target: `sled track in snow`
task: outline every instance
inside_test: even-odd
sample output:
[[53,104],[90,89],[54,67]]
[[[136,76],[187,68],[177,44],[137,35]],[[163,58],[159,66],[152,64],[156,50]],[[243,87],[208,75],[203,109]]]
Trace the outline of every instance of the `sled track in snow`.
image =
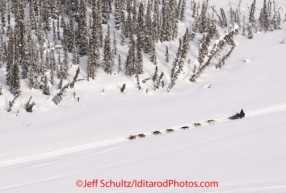
[[[4,160],[0,160],[0,167],[2,167],[19,164],[31,162],[55,157],[70,154],[88,150],[106,146],[117,144],[129,141],[128,136],[122,136],[118,137],[115,137],[111,139],[107,139],[95,142],[77,145],[72,146],[60,149],[53,150],[25,156],[9,159]],[[277,112],[286,111],[286,104],[279,104],[275,105],[269,106],[254,110],[246,111],[246,117],[253,117],[265,114],[269,114]],[[216,124],[222,123],[224,122],[231,121],[227,118],[222,118],[220,119],[216,119]],[[152,136],[152,132],[145,132],[146,137],[148,137]],[[200,122],[202,125],[202,127],[211,125],[205,122],[204,120],[204,123]],[[188,124],[190,125],[181,125],[184,126],[189,126],[190,129],[195,128],[193,124]],[[176,127],[176,129],[174,129],[174,132],[181,130],[182,130],[181,127]],[[161,129],[162,134],[167,133],[165,128],[164,130]]]

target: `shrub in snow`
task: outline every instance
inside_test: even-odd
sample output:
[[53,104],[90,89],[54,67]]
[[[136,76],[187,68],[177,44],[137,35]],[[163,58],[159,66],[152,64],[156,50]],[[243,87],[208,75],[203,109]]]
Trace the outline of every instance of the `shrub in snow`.
[[142,83],[146,83],[149,79],[150,81],[150,78],[145,78],[147,79],[142,80]]
[[123,93],[126,87],[126,83],[125,85],[124,83],[120,90],[121,92],[122,93]]
[[65,85],[60,91],[60,92],[55,95],[52,99],[52,100],[57,106],[62,100],[62,98],[66,92],[66,90],[69,86],[69,83]]
[[25,108],[27,112],[32,112],[33,106],[36,105],[34,102],[30,103],[30,102],[32,98],[32,96],[31,96],[28,102],[25,104]]
[[17,93],[12,101],[9,101],[9,106],[7,110],[7,112],[11,112],[11,111],[16,99],[21,95],[18,94]]

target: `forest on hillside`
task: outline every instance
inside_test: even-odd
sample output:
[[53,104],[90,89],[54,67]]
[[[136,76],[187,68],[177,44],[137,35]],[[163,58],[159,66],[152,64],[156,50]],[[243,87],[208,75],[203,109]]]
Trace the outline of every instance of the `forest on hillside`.
[[[138,90],[142,89],[142,85],[148,81],[153,83],[152,90],[163,89],[171,90],[180,79],[180,75],[186,72],[185,68],[188,64],[192,72],[188,79],[191,83],[197,80],[207,67],[223,68],[236,46],[235,36],[239,34],[249,39],[253,39],[256,32],[268,32],[281,29],[281,23],[284,21],[281,16],[281,10],[274,1],[266,0],[262,1],[261,9],[256,9],[258,3],[254,0],[248,8],[248,15],[242,15],[240,8],[242,0],[240,0],[237,7],[228,6],[228,10],[210,5],[209,0],[200,1],[174,0],[51,0],[0,0],[0,62],[2,82],[0,82],[0,96],[7,90],[13,95],[6,111],[10,111],[18,97],[24,92],[22,88],[28,86],[29,90],[39,90],[44,96],[54,94],[52,100],[56,105],[62,101],[66,91],[74,86],[80,81],[91,81],[105,73],[115,77],[120,74],[135,80]],[[180,24],[186,23],[186,17],[191,17],[191,23],[189,28],[180,29]],[[35,103],[30,99],[25,106],[26,111],[31,112]],[[153,65],[153,73],[146,73],[146,65],[150,61]],[[176,52],[169,49],[168,42],[177,42]],[[164,49],[164,55],[158,56],[158,49]],[[190,47],[196,47],[197,53],[190,52]],[[125,84],[117,92],[124,92]],[[162,71],[162,64],[169,67]],[[181,36],[180,30],[184,32]]]

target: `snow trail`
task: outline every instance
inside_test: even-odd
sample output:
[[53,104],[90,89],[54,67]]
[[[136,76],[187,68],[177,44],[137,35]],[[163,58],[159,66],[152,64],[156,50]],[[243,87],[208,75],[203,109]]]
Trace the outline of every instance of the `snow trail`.
[[[51,158],[64,155],[80,152],[97,148],[121,143],[129,141],[127,136],[119,136],[111,139],[107,139],[95,142],[77,145],[72,146],[60,149],[53,150],[34,154],[20,157],[16,158],[8,159],[4,160],[0,160],[0,167],[10,166],[13,165],[25,163],[35,161]],[[251,110],[246,112],[246,117],[253,117],[261,115],[274,113],[277,112],[286,111],[286,104],[282,103],[283,104],[277,104],[257,109],[258,110]],[[227,118],[219,118],[221,119],[216,119],[216,124],[223,123],[228,121],[232,121]],[[206,123],[206,120],[203,122],[199,122],[203,125],[200,127],[211,126],[211,124]],[[174,131],[182,131],[181,126],[174,126]],[[145,132],[146,137],[150,137],[153,136],[151,131],[149,132]],[[192,122],[191,124],[183,125],[185,126],[189,126],[190,130],[191,129],[195,128]],[[161,130],[159,131],[164,131],[162,134],[166,133],[165,130]]]

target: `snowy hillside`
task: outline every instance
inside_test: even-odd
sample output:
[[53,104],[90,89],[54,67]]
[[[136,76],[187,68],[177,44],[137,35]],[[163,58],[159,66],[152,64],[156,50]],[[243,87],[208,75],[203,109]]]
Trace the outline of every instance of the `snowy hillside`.
[[[286,193],[286,132],[285,128],[286,122],[285,61],[286,45],[282,43],[286,36],[285,12],[286,1],[266,2],[268,17],[263,17],[264,2],[250,0],[168,1],[150,1],[150,15],[153,22],[156,2],[158,2],[161,23],[158,28],[148,26],[148,1],[141,0],[133,1],[126,0],[102,1],[76,0],[66,1],[62,0],[42,1],[37,0],[11,1],[0,0],[1,8],[0,19],[5,15],[5,26],[1,20],[3,43],[0,47],[0,82],[2,86],[0,98],[0,192],[9,193],[28,192],[54,193],[71,192],[182,192],[211,193]],[[125,188],[77,187],[97,179],[101,180],[126,181],[143,180],[162,182],[166,180],[208,182],[215,182],[219,187],[199,188],[163,188],[153,187],[149,188],[129,187]],[[140,19],[140,2],[144,8],[144,27],[151,27],[142,34],[142,63],[138,62],[138,37],[141,32],[135,31],[132,37],[124,37],[125,45],[121,45],[122,35],[122,24],[127,26],[128,20],[129,5]],[[169,12],[165,14],[175,27],[177,22],[178,31],[173,28],[170,32],[174,38],[167,41],[155,41],[156,32],[163,32],[164,17],[162,16],[163,4],[176,3],[176,7],[166,6]],[[12,44],[9,35],[18,33],[20,19],[24,15],[27,29],[22,32],[28,39],[30,31],[31,43],[16,35]],[[122,3],[125,20],[116,24],[115,4]],[[93,30],[98,32],[100,25],[103,32],[103,46],[93,44]],[[108,33],[108,23],[110,27],[111,55],[105,54],[105,38]],[[229,121],[228,117],[242,110],[246,113],[246,118]],[[54,98],[66,84],[68,86],[60,102],[56,105]],[[104,20],[109,1],[112,11],[106,24],[98,21]],[[134,66],[126,69],[128,56],[136,56]],[[35,102],[31,112],[26,112],[25,105],[32,95],[31,103]],[[129,135],[145,134],[146,138],[128,139]],[[117,55],[114,55],[113,40],[114,31],[117,42]],[[73,88],[68,85],[72,82],[78,68],[80,71]],[[16,44],[19,40],[27,43],[27,50]],[[217,66],[229,52],[230,54],[222,67]],[[178,19],[172,17],[173,11],[181,10]],[[144,49],[149,42],[151,51],[144,54]],[[6,83],[9,73],[18,75],[10,77],[13,81]],[[208,24],[203,33],[199,32],[202,24]],[[206,21],[201,18],[205,5],[206,11]],[[105,62],[112,57],[110,70]],[[22,77],[27,61],[27,77]],[[31,4],[36,5],[33,9],[35,16],[31,17]],[[169,53],[169,62],[166,62],[166,46]],[[222,23],[224,10],[226,18],[226,26]],[[252,24],[250,14],[254,10],[254,18]],[[10,103],[15,97],[15,102],[9,111]],[[79,29],[85,25],[87,34]],[[216,120],[215,124],[206,123],[211,119]],[[36,29],[32,29],[33,21],[35,17]],[[162,135],[154,135],[153,131],[160,131]],[[10,9],[11,24],[7,23]],[[179,47],[179,38],[182,38],[182,48]],[[200,123],[202,127],[195,127],[193,123]],[[121,58],[121,68],[118,62],[119,54]],[[219,43],[226,43],[222,50]],[[7,49],[1,56],[1,48]],[[62,26],[63,17],[67,26]],[[175,129],[169,134],[166,129]],[[190,129],[180,129],[186,125]],[[83,21],[82,16],[86,17],[88,21]],[[249,39],[251,31],[254,38]],[[156,66],[158,72],[154,79]],[[123,84],[127,87],[121,92]],[[73,24],[74,30],[68,31]],[[96,10],[99,4],[102,10]],[[184,37],[190,41],[184,43]],[[141,73],[139,64],[143,64]],[[83,45],[80,40],[87,40]],[[25,61],[24,57],[32,56]],[[133,9],[134,1],[137,9]],[[9,52],[9,44],[13,51]],[[121,27],[118,31],[116,25]],[[54,75],[53,85],[51,79]],[[148,36],[149,32],[155,33]]]

